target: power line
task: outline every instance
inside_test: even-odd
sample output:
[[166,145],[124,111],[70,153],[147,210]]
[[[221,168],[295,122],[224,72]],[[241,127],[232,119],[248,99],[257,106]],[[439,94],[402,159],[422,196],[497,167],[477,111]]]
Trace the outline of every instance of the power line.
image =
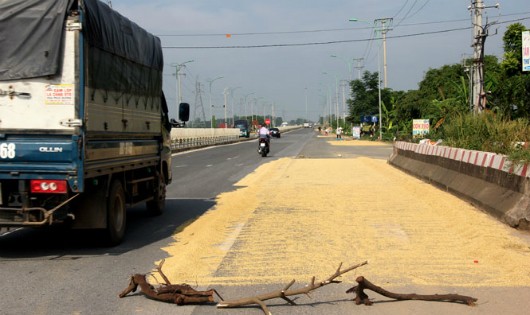
[[417,4],[418,0],[415,0],[408,10],[403,18],[397,23],[396,27],[400,25],[400,23],[404,21],[406,18],[407,20],[407,18],[409,14],[415,6]]
[[396,18],[406,6],[407,5],[409,0],[406,0],[404,4],[402,6],[398,11],[392,18]]
[[430,1],[431,0],[427,0],[421,7],[410,16],[408,17],[410,18],[414,16],[424,8]]
[[[368,39],[363,39],[343,40],[320,42],[298,43],[276,44],[248,45],[224,46],[162,46],[162,48],[167,49],[238,49],[259,48],[282,47],[310,46],[317,45],[326,45],[346,43],[359,42],[365,42],[373,40],[373,37]],[[388,36],[387,39],[393,39],[411,37],[421,36],[426,35],[446,33],[458,31],[468,30],[472,28],[471,26],[465,27],[450,29],[417,33],[400,35]],[[495,24],[502,24],[522,21],[530,19],[530,17],[523,17],[525,18],[516,19],[508,21],[498,22]]]
[[[250,45],[224,46],[164,46],[161,48],[168,49],[230,49],[253,48],[283,47],[303,46],[322,45],[338,44],[342,43],[363,42],[370,41],[374,39],[372,38],[368,39],[363,39],[343,40],[320,42],[299,43],[277,44]],[[389,39],[394,38],[398,38],[418,36],[433,34],[445,33],[457,31],[468,30],[472,27],[466,27],[444,30],[402,35],[391,36],[387,37]]]
[[197,37],[220,36],[226,36],[228,33],[232,36],[244,36],[267,35],[292,34],[309,33],[329,32],[344,31],[361,30],[366,29],[370,29],[373,27],[360,27],[356,28],[346,28],[324,29],[309,30],[289,31],[262,32],[251,32],[235,33],[231,32],[225,33],[215,33],[193,34],[159,34],[155,36],[162,37]]
[[[269,35],[294,34],[309,33],[337,32],[342,31],[354,31],[359,30],[374,29],[371,25],[370,27],[345,28],[323,29],[310,30],[288,31],[264,32],[252,32],[232,33],[228,33],[233,36],[246,36]],[[226,37],[227,33],[202,33],[204,34],[158,34],[155,36],[162,37],[197,37],[220,36]],[[423,25],[438,24],[458,22],[468,22],[470,19],[454,19],[452,20],[441,20],[437,21],[423,22],[404,24],[398,25],[402,27],[409,26],[418,26]],[[530,14],[530,10],[529,12],[524,12],[501,15],[503,17],[513,16],[520,15],[525,15]],[[424,7],[420,7],[414,14],[420,11]],[[428,0],[426,4],[430,1]]]

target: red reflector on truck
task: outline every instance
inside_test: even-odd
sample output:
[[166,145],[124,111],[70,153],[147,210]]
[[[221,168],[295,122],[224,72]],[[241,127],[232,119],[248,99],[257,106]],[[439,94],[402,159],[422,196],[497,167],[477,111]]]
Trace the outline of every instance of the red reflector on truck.
[[60,180],[31,180],[31,193],[56,193],[58,194],[67,193],[67,186],[66,181]]

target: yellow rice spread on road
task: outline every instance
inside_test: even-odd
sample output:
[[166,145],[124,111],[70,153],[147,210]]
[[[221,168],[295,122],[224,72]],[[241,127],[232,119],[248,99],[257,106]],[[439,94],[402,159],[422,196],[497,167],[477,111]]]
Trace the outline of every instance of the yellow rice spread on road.
[[[306,159],[284,158],[264,164],[237,184],[238,190],[219,195],[216,199],[216,206],[174,235],[174,242],[164,249],[169,254],[162,269],[173,283],[189,283],[203,286],[287,283],[293,279],[303,283],[316,276],[317,280],[330,276],[342,261],[344,267],[368,260],[369,264],[343,276],[342,280],[352,282],[360,274],[381,285],[440,285],[481,287],[486,286],[530,286],[530,242],[528,236],[505,225],[460,199],[406,174],[381,160],[362,157],[349,159]],[[377,145],[377,142],[343,141],[329,141],[334,145]]]

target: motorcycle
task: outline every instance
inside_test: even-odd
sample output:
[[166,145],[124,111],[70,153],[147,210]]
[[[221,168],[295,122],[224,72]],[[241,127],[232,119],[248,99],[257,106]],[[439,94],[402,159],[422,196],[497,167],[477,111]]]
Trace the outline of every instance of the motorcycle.
[[269,143],[266,138],[259,138],[258,147],[258,152],[262,157],[266,157],[269,152]]

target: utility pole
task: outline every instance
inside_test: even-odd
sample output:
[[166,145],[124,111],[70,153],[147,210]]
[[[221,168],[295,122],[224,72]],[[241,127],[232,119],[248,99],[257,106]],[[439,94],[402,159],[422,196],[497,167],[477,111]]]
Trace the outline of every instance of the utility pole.
[[346,122],[346,111],[347,113],[346,106],[347,108],[346,99],[346,89],[348,86],[348,81],[344,80],[341,80],[342,96],[342,107],[343,119],[344,125]]
[[206,120],[205,112],[202,99],[201,83],[198,81],[198,77],[197,76],[196,83],[195,99],[194,114],[194,118],[198,117],[197,116],[197,112],[200,108],[202,115],[202,120],[205,124]]
[[352,58],[354,59],[352,60],[357,62],[357,64],[354,68],[358,70],[358,79],[361,80],[361,70],[365,67],[362,64],[364,60],[364,58]]
[[174,66],[176,70],[175,74],[177,78],[177,89],[178,93],[177,98],[177,105],[182,102],[181,90],[181,86],[180,73],[181,69],[186,67],[185,64],[189,63],[194,61],[195,60],[190,60],[183,63],[178,64],[174,64],[171,66]]
[[473,49],[473,58],[472,81],[473,86],[472,91],[473,109],[475,113],[479,113],[485,109],[486,103],[486,94],[484,90],[484,44],[487,37],[490,24],[486,23],[484,27],[482,20],[483,10],[489,8],[498,8],[499,4],[498,3],[493,6],[485,6],[482,0],[471,0],[471,4],[467,9],[471,11],[473,28],[473,41],[472,45]]
[[382,19],[378,19],[374,20],[374,24],[376,31],[377,31],[381,32],[383,45],[383,61],[384,83],[384,88],[387,88],[388,84],[387,75],[387,59],[386,38],[386,34],[389,30],[393,30],[389,27],[391,27],[393,22],[393,18],[380,18]]

